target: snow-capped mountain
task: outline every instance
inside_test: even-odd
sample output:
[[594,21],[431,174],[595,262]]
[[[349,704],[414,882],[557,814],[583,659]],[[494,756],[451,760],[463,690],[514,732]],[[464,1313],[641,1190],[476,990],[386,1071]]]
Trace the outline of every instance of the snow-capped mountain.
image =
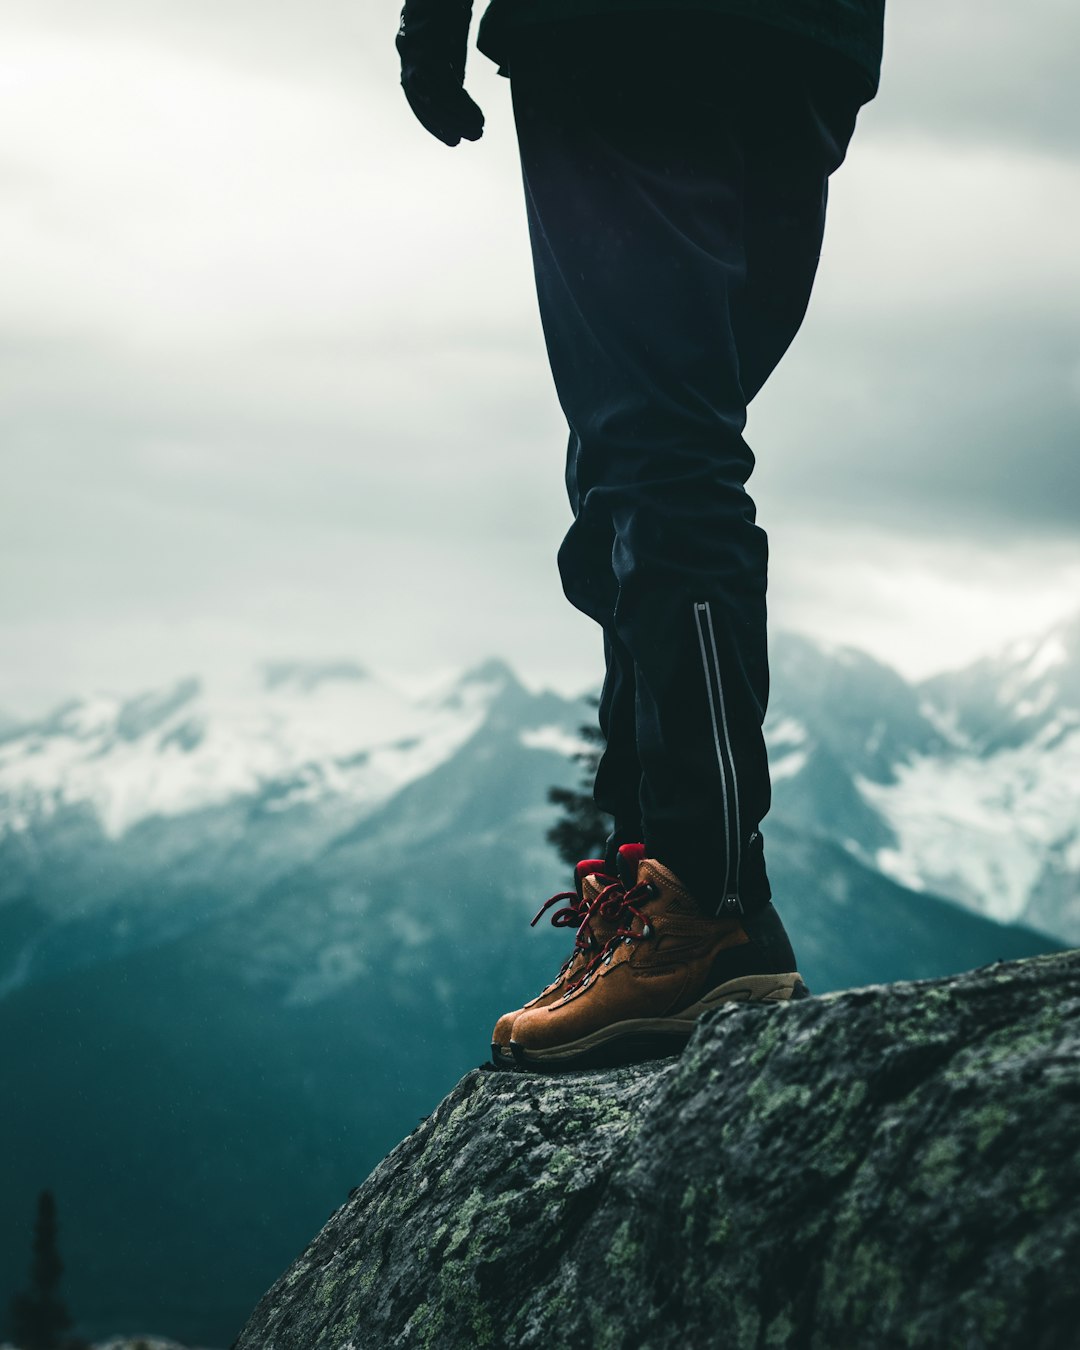
[[[204,871],[229,881],[229,903],[243,904],[280,869],[317,856],[332,840],[449,760],[488,720],[496,703],[517,680],[495,660],[418,698],[350,662],[273,662],[230,684],[186,678],[167,689],[127,698],[103,695],[70,702],[35,724],[10,727],[0,738],[0,902],[17,898],[28,866],[37,872],[34,903],[63,926],[122,909],[113,933],[117,950],[163,922],[174,932],[203,917],[199,900],[175,908],[176,882],[190,889]],[[863,653],[781,633],[773,643],[773,695],[767,727],[774,783],[773,819],[840,844],[855,857],[909,888],[945,896],[1000,921],[1026,921],[1068,940],[1080,938],[1080,616],[1029,642],[1011,644],[1001,654],[915,686]],[[516,732],[523,747],[568,755],[576,745],[577,724],[591,715],[580,704],[548,695],[529,708]],[[50,882],[33,865],[34,852],[45,847],[55,862]],[[135,907],[123,893],[149,873],[156,877]],[[0,988],[18,973],[0,966]]]
[[170,688],[127,699],[101,695],[68,703],[46,718],[0,739],[0,921],[9,940],[0,945],[0,995],[25,981],[176,937],[253,903],[278,877],[307,866],[415,782],[428,781],[486,727],[500,726],[554,783],[574,777],[566,752],[587,712],[585,704],[525,691],[504,663],[492,661],[415,697],[350,664],[275,663],[225,687],[188,677]]
[[352,663],[276,663],[228,687],[186,678],[167,689],[128,698],[104,695],[70,702],[36,725],[11,729],[0,743],[0,832],[20,830],[67,807],[89,806],[109,838],[117,839],[139,822],[152,817],[178,817],[274,787],[274,810],[297,802],[341,797],[357,810],[369,810],[444,760],[477,729],[506,675],[495,665],[475,671],[446,690],[414,700]]
[[[484,1051],[494,1016],[542,986],[566,952],[566,932],[527,921],[567,876],[544,837],[555,816],[546,791],[575,783],[579,727],[595,715],[587,703],[527,690],[497,661],[416,697],[348,663],[271,665],[231,686],[191,679],[135,698],[89,697],[0,739],[0,1052],[6,1104],[0,1115],[0,1192],[13,1213],[31,1213],[40,1186],[55,1188],[64,1217],[67,1290],[90,1335],[127,1323],[158,1326],[187,1341],[226,1345],[258,1296],[347,1190]],[[900,847],[894,820],[919,763],[949,766],[972,754],[921,707],[927,696],[869,658],[782,638],[776,644],[773,740],[777,807],[765,825],[773,887],[811,987],[820,991],[878,980],[937,975],[1054,946],[1043,934],[993,921],[882,875],[877,855]],[[0,1227],[0,1269],[22,1270],[26,1235]],[[231,1216],[247,1215],[239,1237]]]
[[962,670],[933,677],[921,686],[924,710],[942,726],[956,745],[976,750],[985,757],[1004,749],[1032,746],[1050,749],[1080,725],[1080,613],[1039,636],[1011,643],[998,654],[979,661]]
[[[1069,941],[1080,941],[1080,616],[1031,641],[1011,644],[999,655],[908,689],[891,674],[852,654],[839,671],[858,666],[860,678],[849,702],[843,702],[844,678],[829,675],[837,666],[807,645],[780,663],[780,701],[798,704],[796,712],[771,722],[778,779],[777,808],[819,828],[904,886],[945,896],[1000,921],[1024,921]],[[833,706],[807,705],[806,667],[833,690]]]

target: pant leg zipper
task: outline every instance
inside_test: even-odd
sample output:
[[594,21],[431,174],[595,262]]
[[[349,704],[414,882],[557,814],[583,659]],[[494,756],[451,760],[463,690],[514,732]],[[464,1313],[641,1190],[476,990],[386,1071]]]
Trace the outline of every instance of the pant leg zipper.
[[741,867],[741,829],[737,777],[719,665],[719,660],[710,602],[695,602],[694,607],[695,623],[706,681],[711,721],[723,796],[724,824],[726,856],[722,898],[718,911],[744,913],[739,891],[739,879]]

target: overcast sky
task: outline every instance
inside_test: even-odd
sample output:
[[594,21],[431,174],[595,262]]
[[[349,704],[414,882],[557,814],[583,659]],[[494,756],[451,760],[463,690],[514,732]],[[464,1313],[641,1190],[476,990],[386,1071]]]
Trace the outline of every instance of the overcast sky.
[[[599,645],[590,624],[561,600],[553,557],[567,521],[561,478],[565,435],[540,340],[506,82],[474,51],[467,83],[488,116],[484,140],[449,151],[414,123],[397,84],[394,0],[22,0],[0,0],[6,38],[0,49],[0,708],[26,715],[92,686],[126,689],[279,656],[348,656],[392,673],[420,673],[505,654],[529,681],[576,691],[598,680]],[[977,0],[892,0],[881,95],[863,112],[847,163],[834,179],[822,268],[807,324],[750,416],[760,520],[771,533],[773,623],[868,648],[912,676],[955,665],[1080,607],[1080,125],[1074,81],[1080,10],[1072,0],[989,7]]]

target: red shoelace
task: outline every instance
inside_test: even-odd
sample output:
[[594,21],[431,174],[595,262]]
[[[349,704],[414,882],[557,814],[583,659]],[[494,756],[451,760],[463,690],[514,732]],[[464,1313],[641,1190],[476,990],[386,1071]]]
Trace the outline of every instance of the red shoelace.
[[[609,961],[616,947],[621,943],[647,940],[652,937],[652,929],[647,915],[637,905],[657,895],[656,887],[651,882],[642,882],[626,891],[619,882],[602,892],[588,911],[586,924],[596,911],[604,918],[617,920],[619,926],[578,977],[567,989],[564,998],[587,983],[596,969]],[[636,918],[641,923],[641,931],[637,932],[630,926]],[[617,889],[619,894],[611,894]]]
[[554,927],[576,927],[577,933],[574,949],[563,965],[561,973],[568,967],[578,951],[588,950],[595,942],[591,926],[591,918],[598,912],[611,919],[621,909],[624,890],[621,882],[603,873],[595,873],[605,884],[591,902],[586,903],[576,890],[560,892],[549,898],[541,907],[529,925],[534,927],[551,907],[564,901],[568,903],[552,915],[550,921]]

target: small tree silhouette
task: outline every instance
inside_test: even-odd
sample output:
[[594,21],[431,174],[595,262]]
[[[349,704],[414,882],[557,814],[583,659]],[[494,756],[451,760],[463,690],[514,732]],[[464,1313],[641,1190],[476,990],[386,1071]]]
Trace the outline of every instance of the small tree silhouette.
[[59,1296],[58,1288],[63,1269],[57,1245],[56,1203],[52,1191],[44,1190],[39,1193],[34,1231],[29,1290],[15,1295],[11,1302],[11,1321],[14,1340],[21,1350],[57,1350],[62,1344],[61,1335],[73,1323],[68,1309]]
[[592,793],[593,785],[603,748],[603,736],[597,724],[585,724],[578,729],[586,746],[572,756],[581,766],[581,786],[578,790],[553,787],[548,790],[548,800],[562,809],[562,815],[546,834],[547,840],[554,845],[563,861],[572,866],[584,858],[603,856],[607,839],[612,827],[612,820],[596,806]]

